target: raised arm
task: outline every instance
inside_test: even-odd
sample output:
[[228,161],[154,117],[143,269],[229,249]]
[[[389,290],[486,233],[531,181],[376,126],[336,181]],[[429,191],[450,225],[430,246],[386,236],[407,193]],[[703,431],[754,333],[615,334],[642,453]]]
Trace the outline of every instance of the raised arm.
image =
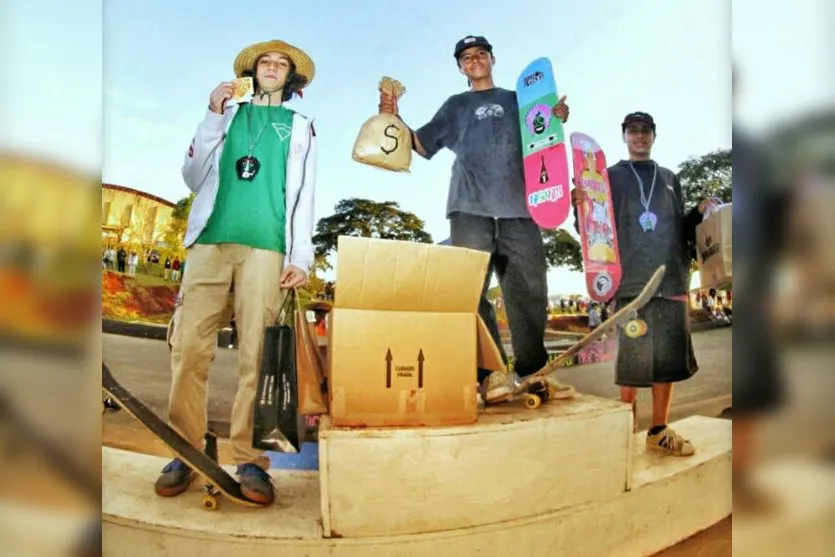
[[398,116],[410,132],[413,148],[418,154],[427,159],[431,159],[442,147],[448,147],[446,140],[449,134],[448,100],[438,111],[430,122],[416,131],[403,121],[399,114],[397,98],[385,92],[381,92],[379,108],[380,112],[386,112]]

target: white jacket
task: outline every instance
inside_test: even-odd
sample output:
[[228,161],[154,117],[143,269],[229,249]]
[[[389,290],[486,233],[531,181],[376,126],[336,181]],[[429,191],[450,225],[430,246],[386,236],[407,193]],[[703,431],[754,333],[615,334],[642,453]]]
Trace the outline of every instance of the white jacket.
[[[286,216],[286,241],[287,251],[284,266],[293,265],[308,273],[314,258],[312,239],[314,224],[314,200],[316,157],[316,138],[311,119],[294,112],[289,153],[286,168],[285,198]],[[219,184],[219,166],[226,136],[240,105],[229,101],[222,116],[208,110],[204,120],[199,124],[191,145],[186,154],[182,170],[183,179],[190,190],[196,193],[189,216],[184,242],[186,248],[190,247],[197,239],[205,227],[213,211]]]

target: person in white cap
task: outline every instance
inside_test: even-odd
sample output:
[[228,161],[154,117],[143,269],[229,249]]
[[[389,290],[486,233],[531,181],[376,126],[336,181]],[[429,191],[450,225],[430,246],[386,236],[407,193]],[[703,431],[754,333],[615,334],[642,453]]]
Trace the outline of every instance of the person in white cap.
[[[180,290],[171,335],[172,384],[169,405],[169,423],[195,447],[200,447],[207,427],[207,377],[217,344],[216,337],[231,285],[235,285],[234,310],[239,336],[239,386],[232,411],[230,441],[244,496],[264,506],[273,502],[274,492],[268,471],[269,461],[262,451],[252,449],[253,413],[265,328],[276,320],[282,290],[305,285],[313,259],[314,189],[316,162],[316,134],[311,120],[283,105],[313,81],[314,65],[307,53],[278,39],[248,46],[235,58],[234,71],[236,77],[252,76],[255,87],[251,101],[233,101],[233,83],[224,81],[210,93],[208,110],[186,154],[182,172],[185,183],[196,195],[189,217],[185,241],[189,264]],[[166,465],[154,488],[160,496],[174,496],[185,491],[195,475],[179,458]]]

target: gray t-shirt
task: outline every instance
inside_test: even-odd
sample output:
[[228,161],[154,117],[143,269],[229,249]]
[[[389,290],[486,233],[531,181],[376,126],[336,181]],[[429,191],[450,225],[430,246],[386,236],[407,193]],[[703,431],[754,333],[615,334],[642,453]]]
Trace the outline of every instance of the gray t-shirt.
[[430,159],[443,148],[451,150],[456,156],[452,171],[447,208],[447,217],[455,212],[498,218],[530,218],[525,201],[525,188],[516,92],[504,89],[495,88],[482,91],[470,91],[452,96],[444,103],[430,122],[415,132],[426,153],[426,158]]

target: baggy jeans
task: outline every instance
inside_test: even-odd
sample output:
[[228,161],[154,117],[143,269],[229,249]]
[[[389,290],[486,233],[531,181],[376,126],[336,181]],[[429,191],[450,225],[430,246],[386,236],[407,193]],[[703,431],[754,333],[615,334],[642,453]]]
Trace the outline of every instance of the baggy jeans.
[[[479,305],[479,314],[497,345],[504,361],[508,361],[500,336],[495,311],[487,296],[494,270],[503,295],[511,337],[511,343],[515,359],[515,371],[521,378],[534,373],[546,365],[548,358],[544,343],[544,337],[547,320],[547,269],[543,239],[538,226],[530,218],[498,219],[457,212],[450,215],[451,245],[487,252],[491,255]],[[479,369],[479,382],[485,378],[489,371]]]

